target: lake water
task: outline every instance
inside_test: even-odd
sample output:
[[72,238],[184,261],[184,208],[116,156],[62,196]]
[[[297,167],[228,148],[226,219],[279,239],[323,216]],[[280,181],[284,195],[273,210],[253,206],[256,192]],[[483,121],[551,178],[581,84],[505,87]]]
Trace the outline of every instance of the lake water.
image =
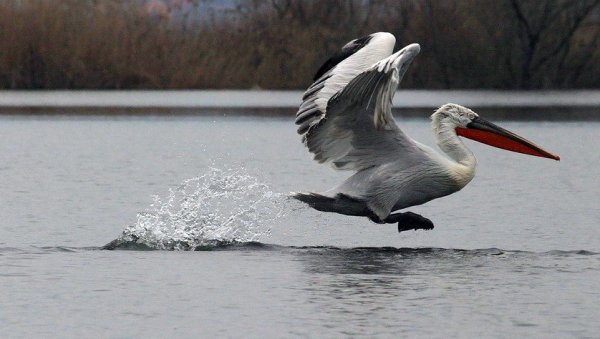
[[[435,230],[397,233],[395,225],[376,225],[365,219],[318,212],[285,197],[291,191],[321,191],[336,185],[348,175],[314,163],[295,133],[292,118],[208,117],[152,117],[0,116],[0,336],[4,338],[37,337],[349,337],[597,337],[600,332],[600,180],[600,122],[504,122],[500,124],[562,156],[560,162],[506,152],[468,141],[480,162],[475,180],[459,193],[410,209],[433,220]],[[398,121],[410,136],[429,145],[434,144],[427,119]],[[109,243],[118,250],[102,250]]]

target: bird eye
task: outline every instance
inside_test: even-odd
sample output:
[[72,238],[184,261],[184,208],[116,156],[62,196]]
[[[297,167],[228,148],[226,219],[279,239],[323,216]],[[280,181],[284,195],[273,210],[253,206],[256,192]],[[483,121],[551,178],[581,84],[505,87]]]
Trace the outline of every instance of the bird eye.
[[472,120],[472,118],[473,120],[475,116],[473,112],[469,112],[468,114],[468,118]]

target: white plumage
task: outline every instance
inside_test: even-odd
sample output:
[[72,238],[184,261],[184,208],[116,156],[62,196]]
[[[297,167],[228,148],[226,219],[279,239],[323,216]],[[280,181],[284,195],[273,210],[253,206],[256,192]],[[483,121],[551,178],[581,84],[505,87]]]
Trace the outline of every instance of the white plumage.
[[[306,91],[296,118],[298,133],[303,135],[303,141],[318,163],[328,163],[336,169],[357,171],[339,186],[323,193],[295,194],[296,198],[307,203],[318,210],[367,217],[377,222],[399,222],[399,231],[418,228],[431,229],[434,225],[427,219],[410,212],[391,214],[393,211],[420,204],[458,191],[471,181],[475,172],[476,161],[474,156],[458,137],[457,133],[494,146],[539,156],[558,158],[518,136],[482,119],[470,109],[454,104],[447,104],[439,108],[432,116],[432,125],[437,142],[445,156],[405,135],[397,125],[392,115],[392,99],[398,85],[413,59],[420,51],[419,44],[410,44],[392,55],[395,39],[390,33],[375,33],[369,36],[354,40],[345,45],[340,52],[325,63],[318,72],[315,81]],[[460,132],[471,128],[480,132]]]

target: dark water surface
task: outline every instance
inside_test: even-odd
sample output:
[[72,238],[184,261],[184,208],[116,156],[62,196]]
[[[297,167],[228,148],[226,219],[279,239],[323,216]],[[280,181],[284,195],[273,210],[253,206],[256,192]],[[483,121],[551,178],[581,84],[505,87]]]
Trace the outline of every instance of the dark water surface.
[[[363,219],[316,212],[284,197],[290,191],[326,190],[348,176],[312,162],[296,135],[291,119],[195,117],[92,118],[56,117],[0,117],[0,337],[234,337],[343,336],[512,337],[596,337],[600,331],[600,211],[599,202],[600,122],[499,122],[504,126],[561,155],[561,162],[515,154],[468,142],[479,160],[478,175],[462,192],[412,209],[432,219],[437,227],[431,231],[397,233],[394,225],[376,225]],[[427,120],[399,121],[409,136],[431,145],[433,141]],[[130,250],[101,250],[110,242],[114,248]]]

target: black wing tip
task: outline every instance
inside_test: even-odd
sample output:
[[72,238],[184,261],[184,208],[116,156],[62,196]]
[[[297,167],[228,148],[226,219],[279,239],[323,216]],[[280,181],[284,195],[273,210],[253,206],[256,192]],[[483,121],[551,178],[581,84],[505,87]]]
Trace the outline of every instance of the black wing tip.
[[343,60],[337,60],[339,61],[334,60],[334,56],[325,61],[321,66],[316,73],[313,78],[313,81],[316,81],[321,77],[328,71],[334,67],[340,62]]
[[317,81],[321,77],[330,70],[368,44],[372,37],[372,33],[371,35],[367,35],[357,39],[352,40],[343,46],[341,50],[325,61],[322,65],[318,70],[313,78],[313,81]]

